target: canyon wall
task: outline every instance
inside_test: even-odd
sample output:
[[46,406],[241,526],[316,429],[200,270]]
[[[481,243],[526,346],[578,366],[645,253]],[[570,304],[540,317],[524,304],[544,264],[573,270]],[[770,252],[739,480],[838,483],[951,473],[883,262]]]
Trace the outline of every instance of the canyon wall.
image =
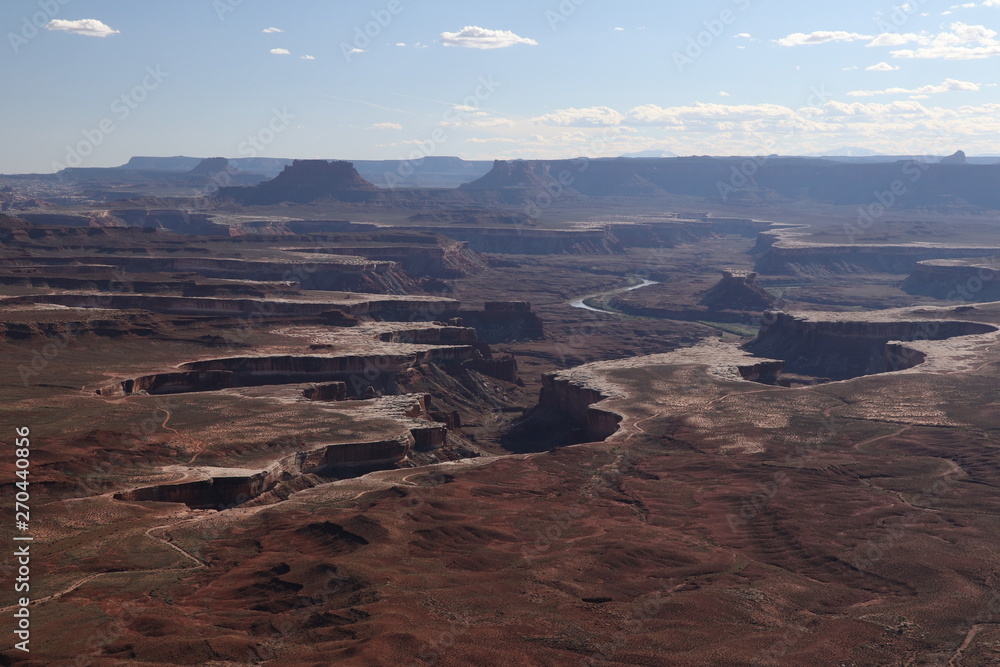
[[1000,266],[992,259],[980,260],[932,260],[919,262],[901,286],[903,290],[910,294],[923,295],[958,303],[990,302],[1000,300]]
[[960,336],[988,333],[997,330],[992,326],[975,322],[957,321],[849,321],[815,321],[783,312],[766,313],[757,337],[743,347],[757,356],[783,360],[786,371],[836,380],[904,369],[923,362],[923,356],[905,354],[897,347],[889,347],[890,341],[940,340]]
[[[304,289],[315,290],[354,291],[373,293],[405,294],[417,290],[416,282],[396,262],[371,260],[354,256],[338,258],[290,258],[285,261],[274,261],[227,258],[194,257],[190,256],[169,257],[93,255],[27,260],[38,266],[74,266],[99,264],[118,268],[122,272],[144,274],[152,272],[191,273],[207,278],[216,278],[261,281],[296,282]],[[4,268],[19,266],[18,259],[3,261]]]
[[590,406],[608,397],[599,391],[568,379],[558,377],[557,373],[542,374],[542,385],[538,405],[554,409],[568,416],[583,428],[585,439],[589,441],[603,441],[616,432],[622,417],[616,413]]
[[[182,503],[194,509],[226,509],[245,503],[275,488],[278,484],[306,474],[329,475],[353,475],[360,471],[388,468],[401,461],[409,454],[415,443],[414,435],[408,432],[402,436],[368,442],[332,444],[287,456],[264,471],[242,473],[221,469],[207,479],[139,488],[114,494],[114,498],[119,500]],[[433,443],[442,437],[423,432],[434,427],[420,427],[420,440],[430,448],[434,448]]]
[[544,338],[543,321],[531,309],[531,303],[518,301],[516,302],[487,302],[482,310],[461,310],[456,313],[463,325],[475,328],[479,340],[485,343],[499,343],[528,340],[536,340]]
[[794,274],[811,275],[820,275],[854,273],[874,273],[907,274],[913,271],[921,261],[933,259],[980,257],[990,252],[991,248],[907,245],[825,245],[787,244],[773,241],[756,262],[755,269],[760,273],[774,275]]

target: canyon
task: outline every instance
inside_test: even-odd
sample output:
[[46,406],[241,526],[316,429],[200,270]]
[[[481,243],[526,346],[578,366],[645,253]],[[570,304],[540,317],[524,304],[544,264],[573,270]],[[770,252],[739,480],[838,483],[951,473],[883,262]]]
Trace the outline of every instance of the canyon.
[[[992,614],[1000,477],[996,450],[1000,319],[991,257],[1000,246],[992,185],[997,167],[953,160],[927,166],[908,160],[864,163],[777,157],[763,160],[745,185],[731,186],[732,173],[753,158],[454,161],[429,159],[422,174],[386,187],[399,162],[137,158],[124,168],[65,173],[76,195],[30,207],[0,215],[0,343],[9,362],[0,382],[6,428],[31,427],[31,499],[36,510],[31,613],[35,629],[49,638],[25,664],[175,665],[184,664],[506,665],[991,664],[1000,659]],[[857,207],[909,169],[920,169],[921,185],[874,223],[859,228]],[[240,179],[210,197],[189,190],[236,164]],[[419,658],[444,637],[455,639],[435,660]],[[4,489],[13,494],[14,463],[6,460]]]

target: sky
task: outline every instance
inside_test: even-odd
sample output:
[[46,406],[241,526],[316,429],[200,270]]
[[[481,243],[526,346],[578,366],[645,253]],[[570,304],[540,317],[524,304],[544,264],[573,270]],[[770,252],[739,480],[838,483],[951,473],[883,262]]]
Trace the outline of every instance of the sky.
[[847,0],[820,4],[786,0],[717,0],[692,4],[665,0],[506,0],[499,2],[436,0],[7,0],[0,7],[0,84],[4,92],[0,123],[0,173],[50,173],[66,166],[101,167],[121,165],[134,155],[370,159],[414,159],[427,155],[452,155],[470,159],[598,157],[652,151],[688,155],[817,154],[849,146],[890,154],[945,155],[962,148],[969,155],[1000,153],[1000,0],[960,3],[912,0],[910,4]]

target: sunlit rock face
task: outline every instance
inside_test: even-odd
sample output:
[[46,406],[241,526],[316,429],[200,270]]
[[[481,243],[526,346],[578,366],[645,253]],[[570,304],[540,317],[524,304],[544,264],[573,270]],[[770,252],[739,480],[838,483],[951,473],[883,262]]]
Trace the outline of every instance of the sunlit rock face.
[[818,321],[783,312],[770,312],[765,314],[757,337],[745,345],[745,349],[759,356],[783,360],[785,371],[837,380],[910,368],[922,362],[925,355],[906,352],[906,346],[889,342],[936,340],[994,332],[996,327],[980,323],[960,321],[878,321],[826,319]]

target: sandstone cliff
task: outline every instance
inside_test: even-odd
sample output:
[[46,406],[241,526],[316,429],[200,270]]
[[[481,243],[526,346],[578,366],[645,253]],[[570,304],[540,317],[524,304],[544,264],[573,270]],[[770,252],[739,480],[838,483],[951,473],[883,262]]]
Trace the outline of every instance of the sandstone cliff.
[[934,340],[994,332],[996,328],[986,324],[962,321],[942,321],[851,319],[814,319],[782,312],[766,313],[757,337],[743,347],[756,355],[785,361],[784,369],[789,372],[834,380],[838,380],[878,373],[901,370],[922,363],[924,356],[917,354],[903,354],[900,346],[891,342]]
[[354,202],[371,201],[377,196],[378,187],[361,177],[351,162],[328,162],[324,160],[296,160],[276,177],[250,188],[233,187],[221,188],[217,196],[222,199],[231,198],[241,203],[259,205],[285,202],[306,203],[325,198]]
[[986,302],[1000,300],[1000,267],[993,258],[964,260],[931,260],[918,262],[913,271],[901,285],[902,289],[909,293],[929,296],[958,303]]

